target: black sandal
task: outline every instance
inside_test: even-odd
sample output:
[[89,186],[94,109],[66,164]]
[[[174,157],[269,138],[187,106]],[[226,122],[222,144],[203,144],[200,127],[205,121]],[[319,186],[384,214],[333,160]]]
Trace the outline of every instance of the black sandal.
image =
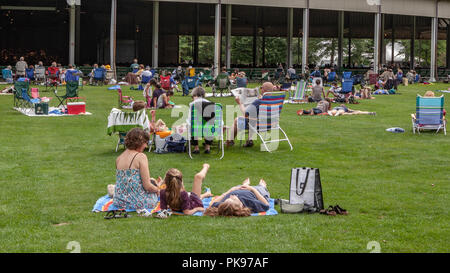
[[336,207],[335,205],[333,209],[337,214],[344,215],[348,215],[348,214],[347,210],[346,210],[342,208],[338,205],[336,205]]
[[334,216],[336,215],[336,212],[334,211],[334,207],[330,205],[327,209],[323,209],[318,212],[321,214],[322,214]]
[[114,210],[112,211],[108,211],[104,217],[104,219],[110,220],[109,219],[125,218],[129,218],[131,216],[124,210]]

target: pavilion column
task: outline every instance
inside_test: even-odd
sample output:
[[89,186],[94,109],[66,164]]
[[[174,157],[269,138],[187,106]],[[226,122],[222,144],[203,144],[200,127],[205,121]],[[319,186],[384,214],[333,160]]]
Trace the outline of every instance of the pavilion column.
[[111,8],[111,16],[110,37],[110,62],[111,68],[113,72],[113,79],[117,79],[116,72],[116,35],[117,15],[117,0],[112,0],[111,3],[112,3]]
[[394,17],[395,19],[394,15],[392,15],[391,30],[391,61],[391,65],[393,65],[395,60],[395,36]]
[[69,64],[74,64],[75,62],[75,39],[76,19],[76,9],[75,4],[73,5],[71,5],[69,9],[70,11],[70,15],[69,38]]
[[231,67],[231,37],[232,17],[232,5],[228,4],[226,7],[226,65],[227,69],[230,69]]
[[412,20],[413,20],[412,25],[411,41],[410,48],[410,68],[412,71],[415,67],[415,47],[416,29],[416,17],[414,16],[413,15]]
[[434,82],[436,81],[437,71],[437,57],[438,27],[438,18],[433,16],[432,20],[431,39],[431,56],[430,77],[430,82]]
[[344,11],[339,11],[338,16],[338,56],[337,65],[338,69],[342,69],[343,65],[343,48],[344,28]]
[[288,68],[292,66],[293,64],[293,8],[288,8],[287,13],[288,11],[287,22],[287,59],[286,63]]
[[81,56],[80,51],[80,33],[81,29],[80,24],[81,20],[80,17],[80,9],[81,9],[80,5],[76,5],[76,29],[75,34],[75,60],[77,65],[81,64],[80,63]]
[[153,2],[153,23],[152,50],[152,67],[157,69],[158,65],[158,54],[159,34],[159,3],[160,2],[157,1]]
[[303,31],[302,52],[302,70],[301,70],[303,74],[305,73],[305,69],[308,64],[308,51],[309,31],[309,0],[306,0],[306,4],[307,4],[306,8],[303,9]]
[[446,46],[446,65],[449,70],[450,68],[450,24],[448,26],[447,24],[447,29]]
[[215,7],[215,31],[214,62],[214,76],[218,76],[220,69],[221,41],[221,3],[217,3]]
[[195,4],[195,16],[194,21],[195,19],[194,30],[194,34],[193,53],[193,63],[196,65],[198,65],[199,61],[198,56],[199,56],[198,52],[199,53],[199,3]]
[[259,9],[258,7],[255,7],[255,19],[253,27],[253,45],[252,49],[253,57],[253,67],[256,67],[257,65],[257,29],[258,21],[259,15],[258,17]]
[[261,62],[263,67],[267,66],[266,65],[266,53],[265,55],[266,47],[265,30],[266,29],[263,29],[262,38],[262,60]]
[[351,56],[351,26],[350,13],[349,15],[348,23],[349,25],[348,42],[348,64],[349,68],[352,67]]
[[380,42],[381,32],[381,10],[379,6],[379,11],[375,15],[375,20],[374,39],[374,51],[373,68],[375,73],[379,73],[380,50],[380,48],[381,40]]
[[383,14],[381,16],[381,20],[380,39],[380,45],[381,49],[380,54],[380,64],[383,65],[386,63],[386,53],[385,34],[385,24],[386,16],[387,15]]

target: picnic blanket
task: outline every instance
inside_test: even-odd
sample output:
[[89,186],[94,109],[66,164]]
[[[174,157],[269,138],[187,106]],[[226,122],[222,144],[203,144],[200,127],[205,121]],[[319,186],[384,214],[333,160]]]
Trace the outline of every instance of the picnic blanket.
[[36,117],[52,117],[71,116],[87,115],[91,115],[93,114],[89,112],[81,113],[76,115],[72,114],[66,114],[61,112],[59,108],[53,107],[49,107],[49,111],[47,115],[36,115],[35,113],[35,109],[33,108],[20,108],[14,107],[13,109],[27,116]]
[[[105,212],[115,210],[119,209],[113,205],[113,200],[108,194],[99,198],[93,208],[91,212]],[[251,214],[251,216],[277,215],[278,213],[274,207],[274,199],[270,198],[269,201],[269,210],[264,212],[256,213]],[[205,209],[215,202],[214,201],[218,196],[203,198],[203,205]],[[160,204],[158,200],[156,207],[151,210],[151,213],[156,213],[160,211]],[[192,215],[195,216],[203,216],[203,212],[197,212]],[[174,215],[185,215],[181,212],[173,212]],[[126,210],[130,213],[136,210]]]

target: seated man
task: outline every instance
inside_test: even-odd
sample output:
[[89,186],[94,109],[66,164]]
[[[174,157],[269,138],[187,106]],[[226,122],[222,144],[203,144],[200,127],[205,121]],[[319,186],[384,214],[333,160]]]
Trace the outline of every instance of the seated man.
[[[249,129],[249,123],[251,119],[253,123],[253,121],[257,120],[259,113],[259,107],[261,103],[261,99],[266,92],[270,92],[274,91],[275,87],[271,82],[266,82],[260,87],[261,91],[259,97],[259,98],[254,101],[246,107],[241,102],[239,97],[235,97],[236,102],[239,106],[242,113],[244,115],[245,129]],[[232,130],[233,139],[228,139],[225,145],[230,146],[234,145],[234,140],[237,136],[238,122],[239,117],[235,119]],[[244,146],[245,147],[253,147],[253,142],[252,137],[249,132],[249,138]]]
[[338,97],[339,96],[339,92],[340,92],[342,88],[338,87],[338,86],[337,82],[333,82],[332,85],[328,91],[325,97],[328,97],[331,92],[334,96],[334,97]]

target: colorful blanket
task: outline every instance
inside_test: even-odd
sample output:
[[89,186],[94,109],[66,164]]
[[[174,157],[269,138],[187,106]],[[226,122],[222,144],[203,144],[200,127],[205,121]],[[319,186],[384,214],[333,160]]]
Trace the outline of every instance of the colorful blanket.
[[[108,211],[117,210],[118,208],[113,205],[113,199],[107,195],[106,195],[97,200],[97,201],[93,208],[92,212],[104,212]],[[269,210],[263,212],[257,213],[253,213],[251,216],[277,215],[278,213],[274,207],[274,199],[269,199]],[[214,201],[218,196],[203,198],[203,205],[205,209],[215,202]],[[160,203],[158,202],[155,208],[151,210],[151,213],[156,213],[160,211]],[[203,216],[203,212],[197,212],[192,215],[197,216]],[[174,215],[185,215],[181,212],[173,212]],[[135,210],[126,210],[129,212],[133,212]]]

